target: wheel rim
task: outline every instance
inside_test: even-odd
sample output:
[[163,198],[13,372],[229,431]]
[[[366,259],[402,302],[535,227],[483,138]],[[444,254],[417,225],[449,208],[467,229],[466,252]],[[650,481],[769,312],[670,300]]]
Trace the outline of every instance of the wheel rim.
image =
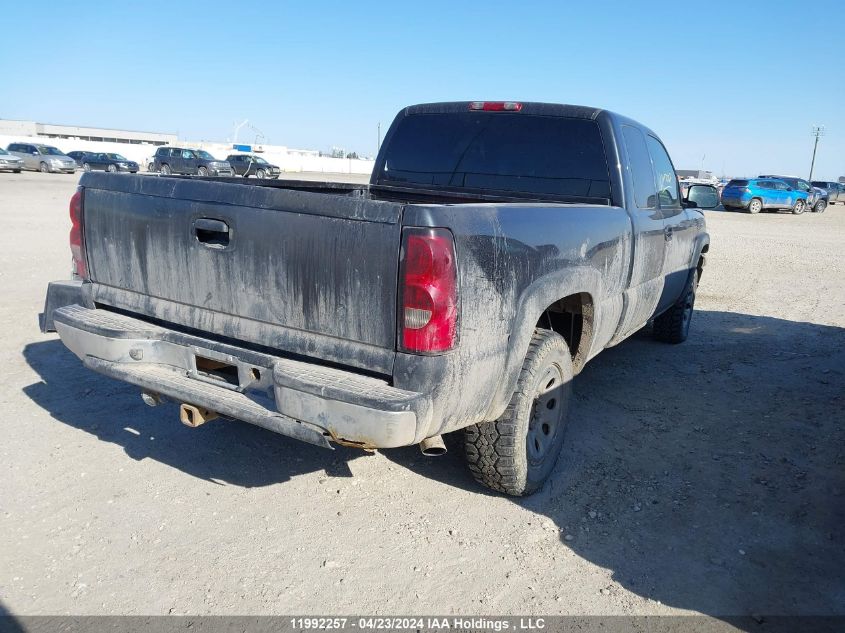
[[207,176],[208,172],[206,168],[205,169],[204,167],[199,169],[199,174],[202,176]]
[[799,200],[796,204],[794,210],[795,214],[799,214],[803,213],[804,209],[804,202]]
[[550,452],[561,425],[561,413],[563,406],[563,395],[561,387],[565,384],[562,369],[556,364],[552,364],[542,372],[536,384],[534,398],[529,421],[527,437],[527,449],[529,461],[535,463],[542,462]]
[[265,173],[263,170],[259,170],[256,175],[257,175],[258,178],[262,179],[265,177]]
[[110,172],[114,172],[116,171],[116,167],[113,165],[109,165],[108,170]]
[[47,167],[45,163],[41,163],[40,167],[40,171],[43,173],[47,173],[48,170]]
[[759,201],[755,200],[751,202],[751,211],[752,213],[756,213],[760,211],[762,205]]

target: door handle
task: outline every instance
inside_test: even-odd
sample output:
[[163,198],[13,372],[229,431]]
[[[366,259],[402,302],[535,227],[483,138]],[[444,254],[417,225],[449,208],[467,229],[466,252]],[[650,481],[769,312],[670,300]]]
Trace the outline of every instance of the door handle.
[[209,248],[221,249],[225,248],[229,245],[231,236],[231,230],[228,224],[224,221],[210,218],[197,218],[193,224],[193,233],[198,242]]

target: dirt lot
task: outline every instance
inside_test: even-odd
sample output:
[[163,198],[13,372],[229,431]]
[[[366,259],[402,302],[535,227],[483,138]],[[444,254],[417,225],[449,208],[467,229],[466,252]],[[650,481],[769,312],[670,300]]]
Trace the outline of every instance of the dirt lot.
[[708,213],[712,245],[689,341],[681,346],[659,345],[642,334],[597,357],[576,381],[577,397],[562,458],[550,484],[530,499],[515,500],[487,493],[467,475],[455,439],[446,457],[425,460],[414,447],[370,455],[346,448],[330,453],[244,424],[215,422],[194,430],[179,425],[175,405],[149,409],[134,388],[88,372],[53,336],[38,333],[37,320],[48,280],[67,277],[69,266],[67,204],[77,178],[68,175],[0,174],[0,211],[4,224],[0,264],[3,381],[0,391],[0,604],[17,614],[475,613],[654,614],[845,614],[845,389],[845,206],[833,206],[822,215]]

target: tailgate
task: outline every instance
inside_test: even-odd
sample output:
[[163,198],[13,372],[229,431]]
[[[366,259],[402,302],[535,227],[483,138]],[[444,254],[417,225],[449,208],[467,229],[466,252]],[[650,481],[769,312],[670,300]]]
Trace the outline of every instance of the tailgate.
[[84,225],[90,275],[97,302],[230,339],[384,373],[392,371],[396,334],[396,306],[401,204],[367,200],[363,191],[352,188],[335,192],[302,191],[204,180],[85,174]]

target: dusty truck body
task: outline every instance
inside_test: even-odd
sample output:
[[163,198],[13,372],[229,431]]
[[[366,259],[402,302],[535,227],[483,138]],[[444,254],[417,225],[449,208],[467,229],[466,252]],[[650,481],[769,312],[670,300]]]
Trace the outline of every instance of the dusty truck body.
[[657,338],[676,343],[687,337],[697,281],[709,242],[700,208],[716,204],[715,189],[698,185],[681,201],[671,162],[656,135],[636,122],[606,111],[583,107],[525,103],[476,102],[421,105],[402,110],[387,134],[369,185],[84,174],[71,205],[71,242],[78,279],[50,284],[43,321],[89,368],[140,387],[148,404],[167,398],[181,404],[182,421],[193,426],[218,415],[242,420],[324,447],[337,443],[371,449],[421,444],[427,453],[442,452],[441,434],[463,429],[470,468],[482,483],[511,494],[528,494],[542,484],[554,465],[563,438],[571,380],[592,357],[653,321]]

